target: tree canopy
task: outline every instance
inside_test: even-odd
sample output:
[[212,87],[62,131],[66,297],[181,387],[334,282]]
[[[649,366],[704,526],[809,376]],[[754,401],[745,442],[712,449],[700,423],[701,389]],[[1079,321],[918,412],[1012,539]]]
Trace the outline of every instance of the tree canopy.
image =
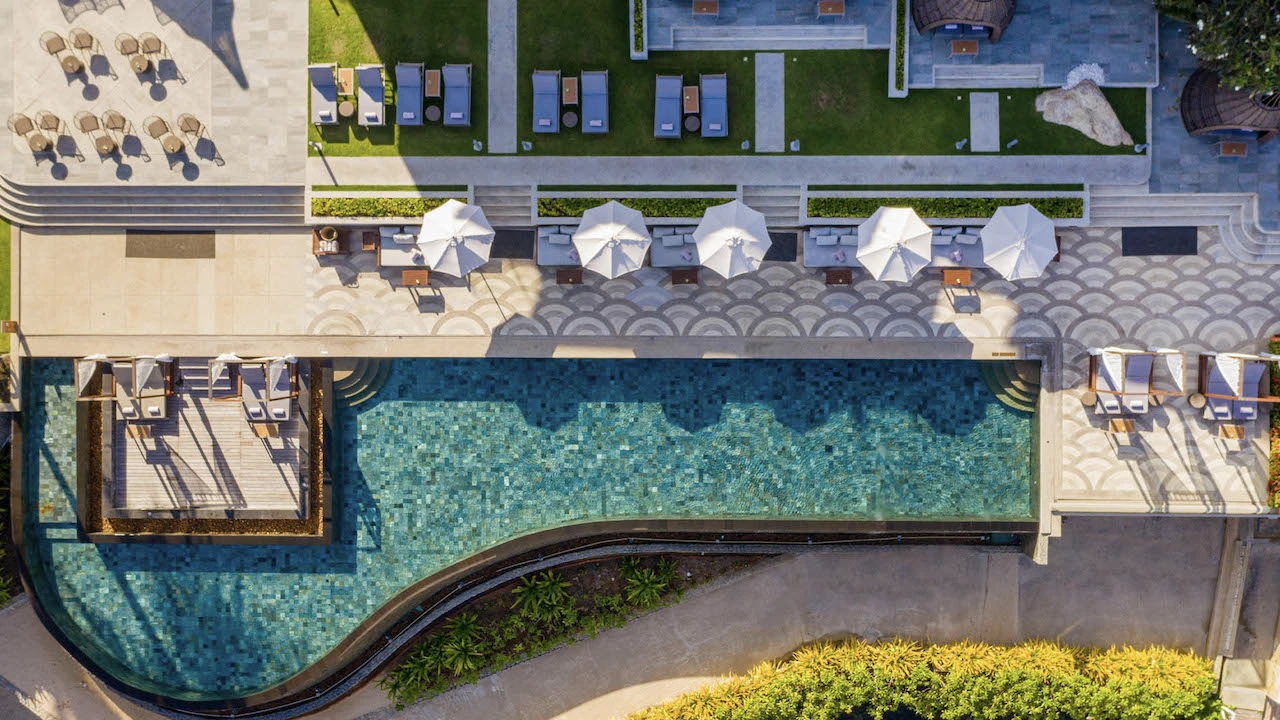
[[1227,87],[1263,95],[1280,93],[1280,5],[1272,0],[1155,0],[1157,9],[1172,17],[1189,23],[1188,46],[1191,53],[1199,59],[1201,65],[1218,73]]

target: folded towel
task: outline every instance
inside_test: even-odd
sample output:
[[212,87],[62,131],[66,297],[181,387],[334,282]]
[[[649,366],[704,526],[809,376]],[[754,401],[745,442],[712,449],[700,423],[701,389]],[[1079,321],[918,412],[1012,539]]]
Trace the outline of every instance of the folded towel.
[[460,119],[463,117],[463,113],[459,112],[451,112],[450,114],[450,118],[453,119]]
[[162,413],[162,409],[157,406],[149,406],[146,409],[149,416],[155,417],[160,417]]
[[539,126],[546,127],[551,125],[551,119],[543,118],[538,120]]
[[366,120],[372,122],[376,122],[378,119],[378,114],[375,112],[367,112],[365,115]]
[[272,415],[278,419],[283,419],[287,418],[288,414],[287,410],[284,408],[277,407],[272,409]]
[[660,127],[663,130],[670,130],[674,129],[674,125],[670,123],[662,123]]
[[322,110],[318,112],[318,116],[322,119],[327,120],[332,119],[332,113],[327,110]]
[[121,415],[126,418],[134,418],[138,417],[137,412],[132,407],[128,406],[120,406]]
[[708,129],[713,130],[720,130],[722,126],[718,123],[708,123]]
[[264,413],[261,407],[249,406],[247,409],[247,414],[252,418],[259,418],[264,417]]
[[588,125],[591,127],[601,127],[603,124],[601,120],[593,120],[588,121]]

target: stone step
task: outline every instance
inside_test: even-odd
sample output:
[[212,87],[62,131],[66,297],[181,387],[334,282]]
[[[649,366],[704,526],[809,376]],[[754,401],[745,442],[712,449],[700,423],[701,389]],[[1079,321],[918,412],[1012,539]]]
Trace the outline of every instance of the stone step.
[[865,49],[867,45],[867,30],[865,25],[841,25],[825,26],[803,25],[718,25],[714,26],[679,26],[672,28],[670,40],[664,43],[662,38],[650,37],[650,50],[746,50]]
[[333,396],[335,404],[355,406],[372,399],[382,388],[391,374],[393,360],[386,358],[345,358],[333,360],[334,379],[333,384]]
[[933,88],[988,88],[1039,87],[1043,85],[1043,66],[1035,64],[963,65],[937,64],[933,66]]

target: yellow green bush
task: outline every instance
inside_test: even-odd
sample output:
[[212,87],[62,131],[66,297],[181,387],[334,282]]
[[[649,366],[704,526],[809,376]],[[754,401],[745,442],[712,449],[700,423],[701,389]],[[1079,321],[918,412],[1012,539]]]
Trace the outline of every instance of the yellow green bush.
[[854,640],[838,643],[821,643],[801,648],[781,663],[765,663],[746,673],[631,715],[629,720],[835,720],[847,716],[882,719],[891,714],[943,720],[1057,720],[1068,718],[1103,720],[1216,720],[1222,708],[1210,662],[1190,653],[1161,647],[1094,649],[1071,647],[1048,641],[1030,641],[1007,647],[967,642],[931,646],[899,639],[875,644]]

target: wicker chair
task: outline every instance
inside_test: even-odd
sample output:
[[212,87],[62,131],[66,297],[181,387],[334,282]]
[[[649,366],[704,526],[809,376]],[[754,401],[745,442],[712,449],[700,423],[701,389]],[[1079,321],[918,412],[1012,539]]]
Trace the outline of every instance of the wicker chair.
[[67,50],[68,48],[66,43],[62,36],[54,32],[50,31],[42,34],[40,38],[40,46],[47,52],[52,55],[57,55]]
[[8,126],[9,130],[20,137],[24,137],[35,130],[35,125],[32,120],[25,115],[20,113],[15,113],[8,118]]
[[140,49],[138,40],[128,33],[120,33],[115,40],[115,46],[118,52],[127,57],[139,53]]
[[77,128],[83,133],[90,134],[101,130],[101,124],[96,116],[86,111],[80,111],[75,114],[74,118],[74,122]]
[[103,114],[101,119],[102,125],[106,130],[120,132],[126,132],[128,124],[127,121],[123,115],[117,111],[113,110],[108,110]]
[[164,119],[153,115],[144,120],[143,127],[147,134],[152,138],[157,140],[169,134],[169,125]]

